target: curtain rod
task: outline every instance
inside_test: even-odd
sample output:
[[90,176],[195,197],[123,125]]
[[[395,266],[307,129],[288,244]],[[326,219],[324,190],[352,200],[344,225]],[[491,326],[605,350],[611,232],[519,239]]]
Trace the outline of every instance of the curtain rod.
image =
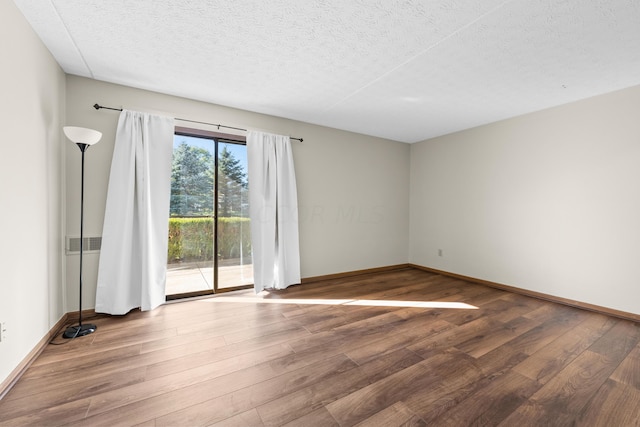
[[[232,129],[240,131],[248,131],[245,129],[217,124],[199,121],[184,119],[175,117],[175,121],[176,120],[193,123],[215,126],[219,129],[222,128]],[[120,108],[114,108],[110,107],[102,106],[97,103],[92,106],[97,110],[102,109],[106,109],[116,111],[124,111]],[[303,142],[303,138],[289,137],[291,139]]]

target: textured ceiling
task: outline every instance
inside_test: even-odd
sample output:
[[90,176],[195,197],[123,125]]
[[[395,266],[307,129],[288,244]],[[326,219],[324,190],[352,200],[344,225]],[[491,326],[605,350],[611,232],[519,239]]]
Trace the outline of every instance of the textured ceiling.
[[640,84],[640,0],[193,0],[13,0],[67,73],[297,120],[407,142],[413,142]]

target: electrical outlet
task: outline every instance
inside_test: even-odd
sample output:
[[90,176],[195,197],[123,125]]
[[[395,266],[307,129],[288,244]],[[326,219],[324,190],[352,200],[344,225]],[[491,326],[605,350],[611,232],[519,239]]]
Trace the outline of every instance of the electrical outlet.
[[0,342],[2,342],[6,340],[7,339],[6,328],[6,322],[1,322],[0,325]]
[[438,249],[438,256],[441,257],[443,256],[443,251],[442,249]]

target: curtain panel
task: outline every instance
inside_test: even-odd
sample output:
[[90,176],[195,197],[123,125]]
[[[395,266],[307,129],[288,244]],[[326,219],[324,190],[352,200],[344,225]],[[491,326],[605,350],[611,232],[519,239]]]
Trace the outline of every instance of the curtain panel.
[[174,119],[145,113],[123,110],[119,118],[109,181],[104,223],[102,245],[99,263],[95,311],[117,315],[125,314],[135,307],[144,311],[153,309],[165,302],[165,294],[170,184],[174,126]]
[[250,131],[247,135],[247,150],[252,251],[254,275],[254,289],[257,294],[265,289],[283,289],[291,285],[300,283],[300,268],[299,245],[297,191],[290,137]]

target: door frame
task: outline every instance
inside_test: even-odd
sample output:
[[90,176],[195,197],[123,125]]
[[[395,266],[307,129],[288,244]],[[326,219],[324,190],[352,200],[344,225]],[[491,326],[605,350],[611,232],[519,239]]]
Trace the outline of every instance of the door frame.
[[214,240],[213,245],[214,249],[213,264],[213,290],[197,291],[170,295],[166,295],[166,301],[187,298],[211,295],[221,293],[253,288],[253,284],[241,285],[232,287],[218,288],[218,191],[218,142],[237,144],[240,145],[246,145],[246,137],[242,135],[229,134],[199,129],[175,126],[174,135],[186,136],[214,140],[214,235]]

